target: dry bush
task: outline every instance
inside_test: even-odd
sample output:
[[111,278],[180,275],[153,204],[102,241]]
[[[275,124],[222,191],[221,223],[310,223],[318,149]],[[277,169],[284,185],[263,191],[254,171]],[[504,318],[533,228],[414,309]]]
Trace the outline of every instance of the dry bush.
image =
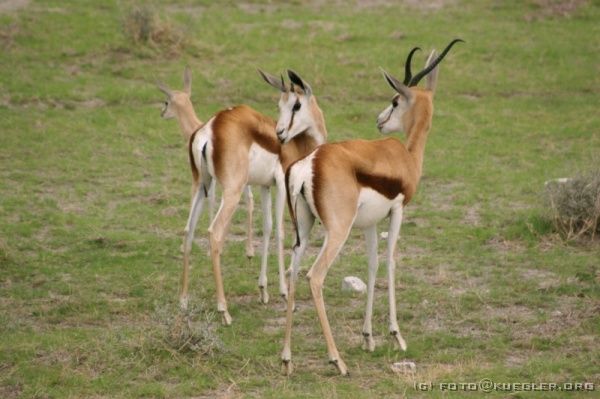
[[161,18],[156,11],[148,6],[134,6],[128,11],[123,20],[123,30],[126,37],[136,45],[148,46],[158,50],[166,51],[172,54],[179,54],[189,42],[184,32],[173,23],[165,18]]
[[568,240],[575,239],[585,236],[590,236],[593,240],[600,232],[600,169],[595,171],[582,174],[574,178],[562,182],[554,181],[548,183],[546,189],[548,202],[550,207],[552,219],[555,227],[563,237]]
[[214,322],[214,313],[207,311],[205,304],[194,304],[190,303],[186,311],[182,311],[178,305],[172,304],[157,305],[155,308],[155,318],[162,330],[161,337],[168,346],[180,353],[192,352],[204,355],[212,355],[223,350],[224,346],[216,332],[216,326]]

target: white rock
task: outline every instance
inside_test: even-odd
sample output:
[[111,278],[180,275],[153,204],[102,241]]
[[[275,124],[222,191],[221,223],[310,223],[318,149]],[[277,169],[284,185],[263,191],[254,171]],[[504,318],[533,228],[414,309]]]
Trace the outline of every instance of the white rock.
[[387,231],[384,231],[380,233],[380,237],[383,239],[387,239],[389,234]]
[[393,363],[391,367],[394,372],[397,373],[404,374],[408,374],[415,373],[416,371],[416,364],[413,362],[407,361],[403,361],[401,362],[397,362]]
[[365,283],[359,278],[354,276],[348,276],[343,279],[342,284],[342,291],[351,291],[360,293],[364,293],[367,291],[367,287]]
[[545,182],[544,184],[546,187],[552,184],[563,184],[567,183],[573,179],[571,178],[555,178],[557,179],[552,179]]

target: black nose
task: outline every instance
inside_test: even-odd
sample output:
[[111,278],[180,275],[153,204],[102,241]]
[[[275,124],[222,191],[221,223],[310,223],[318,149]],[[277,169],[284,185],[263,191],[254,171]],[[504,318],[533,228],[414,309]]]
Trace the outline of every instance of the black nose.
[[283,134],[284,130],[285,129],[280,129],[282,130],[277,130],[276,132],[277,136],[281,136]]

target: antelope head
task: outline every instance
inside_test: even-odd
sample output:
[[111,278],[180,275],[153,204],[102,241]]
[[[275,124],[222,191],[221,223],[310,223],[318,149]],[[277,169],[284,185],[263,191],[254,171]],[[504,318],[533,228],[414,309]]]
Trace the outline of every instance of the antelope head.
[[[322,115],[314,97],[310,85],[292,70],[286,71],[291,82],[290,88],[286,87],[283,76],[279,79],[260,70],[258,71],[266,82],[280,91],[281,95],[278,103],[279,113],[278,121],[276,127],[276,133],[279,140],[283,143],[287,143],[300,134],[309,133],[323,129],[318,125],[322,120]],[[320,143],[324,140],[317,139]]]
[[388,83],[396,92],[390,105],[380,113],[377,119],[377,126],[380,132],[384,134],[395,132],[402,132],[404,129],[403,116],[410,110],[414,104],[417,89],[417,85],[423,77],[427,76],[427,80],[426,91],[433,95],[437,81],[438,65],[446,55],[454,44],[458,42],[464,42],[460,39],[455,39],[448,45],[440,55],[436,57],[436,52],[433,50],[426,61],[425,68],[413,77],[411,70],[411,61],[414,53],[421,48],[416,47],[411,50],[407,58],[405,65],[405,77],[403,82],[401,82],[393,76],[382,70],[384,77]]
[[163,82],[157,82],[158,89],[166,95],[166,99],[160,116],[165,119],[173,118],[177,116],[177,109],[181,109],[188,106],[191,106],[191,87],[192,81],[190,68],[186,67],[184,71],[184,76],[183,80],[184,86],[183,91],[173,90],[169,89]]

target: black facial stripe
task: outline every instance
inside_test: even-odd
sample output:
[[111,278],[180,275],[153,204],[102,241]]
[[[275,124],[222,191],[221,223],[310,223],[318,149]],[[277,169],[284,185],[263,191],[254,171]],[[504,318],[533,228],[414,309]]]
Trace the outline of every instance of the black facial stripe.
[[390,111],[386,118],[380,125],[382,126],[386,124],[390,119],[393,112],[394,112],[394,109],[393,106],[390,110]]
[[300,109],[301,105],[301,104],[297,99],[293,107],[292,108],[292,113],[290,121],[288,128],[288,132],[290,130],[293,124],[294,120],[295,113]]
[[290,130],[292,126],[294,121],[295,111],[292,111],[290,122],[288,127],[288,131]]

